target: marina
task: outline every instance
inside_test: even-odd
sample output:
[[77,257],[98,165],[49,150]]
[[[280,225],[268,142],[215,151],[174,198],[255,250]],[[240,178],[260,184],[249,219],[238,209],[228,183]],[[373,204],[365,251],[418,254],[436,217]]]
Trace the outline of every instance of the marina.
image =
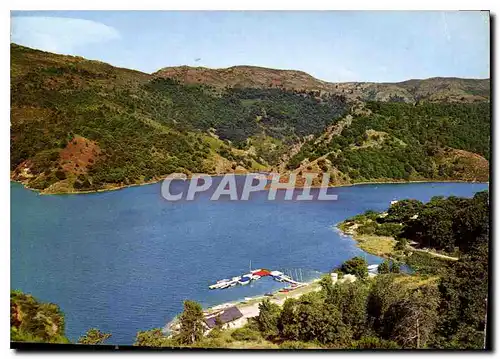
[[270,277],[274,280],[280,282],[285,282],[291,284],[291,286],[287,288],[283,288],[283,290],[292,290],[296,288],[300,287],[304,285],[304,283],[296,281],[296,280],[280,271],[264,269],[257,269],[255,270],[250,270],[250,272],[245,274],[227,279],[218,280],[215,284],[209,285],[209,289],[213,290],[216,289],[225,289],[239,285],[246,285],[253,281],[257,281],[264,277]]

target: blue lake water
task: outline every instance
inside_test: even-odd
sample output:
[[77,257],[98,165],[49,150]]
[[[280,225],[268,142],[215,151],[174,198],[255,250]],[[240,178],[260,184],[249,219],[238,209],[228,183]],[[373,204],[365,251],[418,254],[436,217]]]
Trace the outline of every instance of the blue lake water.
[[[471,197],[476,192],[488,189],[488,184],[452,183],[379,184],[328,189],[330,193],[338,195],[338,201],[267,201],[267,191],[254,193],[249,201],[210,201],[208,192],[199,194],[195,201],[168,202],[161,197],[161,184],[133,187],[111,192],[89,194],[42,196],[12,182],[11,187],[11,288],[30,293],[42,301],[57,303],[65,314],[67,336],[73,341],[93,326],[111,334],[110,344],[132,344],[138,331],[162,327],[181,311],[183,299],[193,299],[207,306],[263,294],[285,285],[265,278],[246,286],[210,291],[207,286],[220,279],[242,274],[248,271],[250,260],[253,268],[282,269],[293,275],[309,279],[337,266],[350,257],[363,254],[370,264],[379,263],[380,259],[361,251],[350,238],[342,236],[332,227],[338,222],[369,209],[385,211],[391,200],[413,198],[425,201],[436,195]],[[185,184],[179,181],[173,186],[183,190]]]

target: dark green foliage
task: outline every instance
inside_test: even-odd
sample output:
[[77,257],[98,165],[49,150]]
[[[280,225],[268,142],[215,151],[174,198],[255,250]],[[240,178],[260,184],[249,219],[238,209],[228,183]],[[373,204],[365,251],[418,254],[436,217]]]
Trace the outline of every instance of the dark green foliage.
[[384,350],[385,349],[399,349],[400,347],[396,342],[388,340],[384,340],[377,337],[367,336],[361,338],[358,340],[352,342],[351,347],[353,349],[359,349],[363,350],[378,349]]
[[384,260],[378,267],[378,273],[381,274],[386,274],[390,272],[390,262],[388,260]]
[[[415,106],[401,103],[379,103],[371,102],[366,105],[374,112],[382,116],[380,124],[385,123],[387,127],[394,131],[397,137],[405,142],[412,135],[422,144],[438,144],[478,153],[488,159],[490,153],[489,142],[490,120],[490,104],[485,102],[469,104],[461,103],[422,103]],[[373,129],[380,131],[378,122],[373,122]]]
[[408,244],[408,241],[404,238],[398,238],[397,242],[394,248],[396,251],[400,251],[405,250]]
[[149,104],[147,110],[171,121],[170,125],[183,126],[187,129],[196,129],[207,130],[214,127],[221,139],[228,139],[237,143],[241,143],[249,137],[262,132],[272,137],[284,139],[298,138],[311,134],[318,134],[336,118],[343,114],[345,110],[344,99],[333,96],[322,102],[315,99],[312,95],[278,89],[265,89],[241,88],[229,89],[219,96],[215,96],[204,86],[186,86],[170,79],[157,79],[153,80],[145,86],[147,90],[155,100]]
[[435,346],[441,348],[447,348],[478,349],[483,347],[486,307],[486,301],[488,294],[488,246],[484,244],[474,248],[457,262],[449,265],[439,287],[441,298],[439,310],[440,320],[434,341]]
[[398,223],[383,223],[381,224],[375,228],[374,234],[380,236],[384,236],[395,237],[399,235],[402,229],[402,226]]
[[351,283],[337,284],[333,285],[331,289],[323,287],[325,291],[325,303],[330,304],[340,310],[342,321],[345,326],[350,329],[351,334],[354,339],[361,337],[367,331],[367,322],[366,309],[369,287],[366,283],[360,281]]
[[429,255],[429,254],[416,251],[411,251],[404,259],[405,263],[413,269],[417,274],[426,275],[438,275],[442,274],[445,269],[446,271],[446,262],[439,258]]
[[406,348],[425,347],[429,340],[437,319],[436,314],[439,298],[439,294],[435,287],[431,286],[421,286],[414,289],[410,289],[400,282],[395,280],[395,275],[383,275],[376,278],[369,295],[367,308],[369,320],[372,324],[373,329],[377,335],[386,340],[392,340],[398,342],[401,346]]
[[[425,204],[415,200],[403,200],[391,205],[385,217],[376,212],[367,212],[345,220],[339,227],[347,227],[357,224],[356,233],[361,234],[395,237],[398,242],[394,248],[399,251],[405,249],[408,241],[415,242],[421,247],[442,250],[452,253],[458,248],[464,252],[475,246],[484,244],[489,235],[489,193],[485,191],[476,194],[472,199],[451,196],[447,198],[441,197],[433,197],[429,202]],[[415,253],[417,257],[410,260],[418,263],[422,258]]]
[[264,337],[270,337],[274,336],[278,334],[278,319],[280,315],[281,310],[279,306],[275,304],[270,302],[269,299],[265,299],[264,301],[259,304],[259,314],[256,318],[257,325],[260,331]]
[[385,330],[385,315],[390,306],[405,295],[405,288],[403,284],[394,281],[394,274],[389,275],[381,275],[376,277],[375,281],[372,285],[367,300],[367,319],[374,331],[379,335],[384,336]]
[[[316,138],[309,141],[301,149],[288,163],[289,169],[297,168],[303,159],[307,158],[311,160],[327,154],[333,165],[352,179],[357,182],[373,179],[396,179],[401,180],[418,179],[459,178],[465,169],[449,164],[443,164],[434,157],[446,152],[446,148],[455,148],[478,153],[488,159],[490,154],[489,138],[491,117],[488,103],[462,104],[422,103],[415,106],[402,103],[378,103],[368,103],[367,107],[374,113],[369,116],[356,117],[350,126],[344,128],[340,136],[336,136],[329,142],[317,142]],[[388,133],[387,137],[375,146],[360,147],[367,139],[367,129]]]
[[389,214],[383,219],[387,222],[405,222],[410,220],[412,216],[418,215],[424,206],[422,202],[414,199],[405,199],[397,202],[391,205],[387,212]]
[[309,349],[313,348],[320,347],[319,345],[315,345],[315,343],[304,342],[300,341],[286,341],[282,343],[281,343],[279,347],[281,349],[292,350]]
[[419,214],[417,219],[406,222],[403,230],[399,236],[418,243],[422,246],[431,248],[442,249],[451,252],[457,247],[464,251],[478,244],[484,243],[484,238],[488,238],[489,234],[489,201],[487,192],[482,192],[475,195],[473,199],[450,197],[446,199],[441,197],[435,197],[428,203],[423,206]]
[[299,319],[298,308],[298,304],[297,300],[292,298],[286,299],[278,321],[278,328],[280,336],[281,337],[287,340],[294,341],[299,339],[300,329],[301,324]]
[[177,341],[182,344],[193,344],[198,341],[203,337],[204,329],[204,320],[203,311],[201,305],[194,301],[186,300],[184,303],[184,310],[179,319],[180,329],[176,336]]
[[383,321],[384,323],[382,335],[384,339],[396,340],[403,348],[424,348],[430,340],[437,321],[436,311],[439,303],[439,293],[434,286],[422,286],[405,293],[404,297],[392,303],[384,314]]
[[344,262],[341,266],[340,270],[345,274],[352,274],[359,278],[366,278],[368,274],[368,265],[365,259],[361,257],[357,256],[359,257],[354,257]]
[[239,341],[255,341],[261,338],[260,332],[254,330],[247,327],[242,327],[244,328],[239,328],[235,330],[231,333],[231,337],[236,340]]
[[374,222],[369,222],[362,225],[357,228],[357,232],[360,234],[370,235],[374,234],[377,228],[377,224]]
[[392,261],[391,263],[390,272],[393,273],[400,273],[401,271],[400,263],[396,262],[397,261]]
[[104,333],[99,330],[95,328],[92,328],[87,331],[87,333],[78,339],[78,344],[97,345],[102,344],[113,335],[109,334],[111,333]]
[[333,345],[334,343],[337,345],[345,344],[351,336],[350,330],[342,321],[341,313],[338,308],[324,300],[322,296],[317,293],[310,293],[302,296],[297,300],[291,299],[287,299],[285,303],[279,319],[279,334],[281,338],[289,341],[293,341],[297,340],[307,342],[316,341],[322,344]]
[[455,245],[465,252],[472,250],[478,247],[482,247],[488,243],[489,233],[490,207],[488,190],[476,194],[472,200],[457,204],[453,218],[453,226]]
[[34,342],[65,343],[69,342],[65,335],[65,326],[64,315],[56,304],[48,303],[40,303],[37,299],[30,295],[25,294],[20,291],[11,291],[10,298],[10,323],[11,341]]
[[174,347],[179,345],[175,341],[171,339],[166,337],[162,332],[160,328],[155,328],[157,329],[153,329],[146,331],[141,331],[137,333],[135,342],[134,342],[133,346],[157,347]]

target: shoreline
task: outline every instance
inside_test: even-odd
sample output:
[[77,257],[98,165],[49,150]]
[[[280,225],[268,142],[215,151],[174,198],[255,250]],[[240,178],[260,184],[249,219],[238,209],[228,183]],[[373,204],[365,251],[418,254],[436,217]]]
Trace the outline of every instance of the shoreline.
[[[209,315],[230,307],[236,307],[241,312],[243,316],[229,323],[227,329],[234,329],[243,327],[247,323],[248,319],[259,315],[259,305],[262,301],[264,299],[268,298],[272,304],[273,303],[282,306],[286,299],[299,297],[304,294],[314,291],[318,291],[322,288],[319,283],[321,277],[319,277],[303,283],[303,285],[289,292],[279,292],[281,288],[272,292],[272,296],[267,296],[263,294],[258,294],[251,297],[246,297],[241,300],[236,300],[224,302],[203,308],[204,315]],[[176,325],[180,313],[163,327],[163,331],[170,331],[172,327]]]
[[[259,305],[266,297],[272,303],[282,306],[287,298],[297,298],[307,293],[320,290],[321,286],[319,282],[322,276],[329,273],[323,273],[320,277],[312,279],[303,283],[303,285],[296,289],[288,292],[280,292],[281,288],[272,292],[272,296],[267,296],[264,294],[258,294],[251,297],[246,297],[242,300],[237,300],[222,302],[202,309],[205,315],[209,315],[230,307],[236,307],[244,316],[230,323],[227,329],[234,329],[243,327],[248,321],[251,318],[259,315]],[[338,225],[344,221],[342,221],[330,226],[333,230],[338,232],[341,236],[349,238],[354,244],[358,248],[363,252],[381,258],[382,260],[387,259],[383,256],[367,251],[359,246],[359,241],[355,239],[353,235],[343,231]],[[170,322],[166,323],[163,329],[169,331],[172,325],[175,325],[180,314],[179,312]]]
[[[134,187],[157,184],[165,179],[165,178],[151,180],[151,181],[126,185],[118,185],[107,188],[98,189],[96,190],[63,192],[46,192],[27,186],[22,180],[15,180],[11,178],[10,182],[21,184],[24,188],[37,193],[40,195],[69,195],[88,194],[108,192]],[[392,180],[382,181],[378,180],[352,183],[346,184],[334,184],[327,186],[314,186],[306,187],[312,189],[349,187],[374,184],[402,184],[425,183],[459,183],[482,184],[488,184],[491,182],[471,181],[462,180],[456,179],[458,180],[424,180],[404,181]],[[226,173],[229,174],[233,174],[237,176],[242,176],[250,173]],[[213,177],[220,177],[226,175],[224,174],[207,175]],[[307,188],[302,186],[295,186],[290,188],[298,189]],[[264,190],[269,190],[269,188],[265,188]],[[283,190],[287,188],[279,188]],[[190,175],[186,178],[189,179]]]

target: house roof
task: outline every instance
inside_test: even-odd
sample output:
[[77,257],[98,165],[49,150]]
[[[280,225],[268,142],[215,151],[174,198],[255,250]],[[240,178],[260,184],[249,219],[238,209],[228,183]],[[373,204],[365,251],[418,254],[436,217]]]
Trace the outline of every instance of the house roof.
[[[218,315],[220,318],[221,323],[224,324],[233,321],[242,317],[243,315],[239,310],[237,307],[233,306],[226,309],[220,314]],[[217,316],[212,316],[210,317],[205,319],[205,322],[209,328],[214,328],[216,325],[216,320]]]

